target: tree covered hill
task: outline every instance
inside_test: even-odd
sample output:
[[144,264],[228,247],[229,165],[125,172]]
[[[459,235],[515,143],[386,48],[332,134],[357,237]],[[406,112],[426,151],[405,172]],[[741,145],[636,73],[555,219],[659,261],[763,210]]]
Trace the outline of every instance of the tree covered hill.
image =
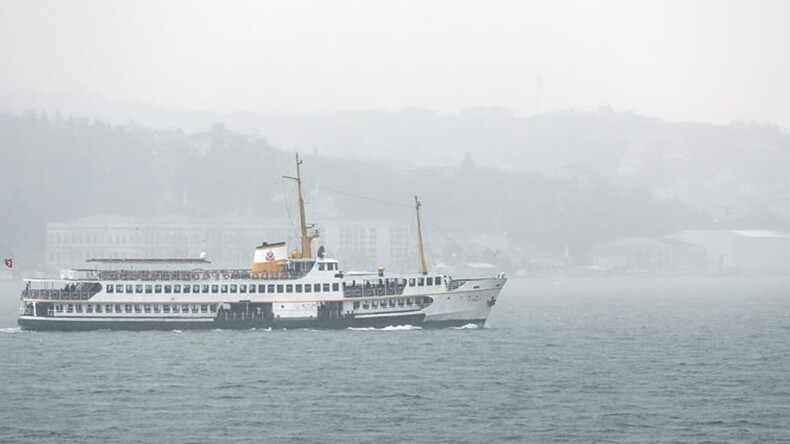
[[[176,130],[155,130],[134,125],[110,125],[98,120],[49,117],[39,112],[22,115],[0,114],[0,151],[2,158],[0,185],[0,252],[40,254],[44,247],[44,226],[47,221],[64,221],[96,214],[136,217],[183,215],[197,218],[233,214],[260,219],[282,219],[293,196],[293,185],[281,176],[293,174],[293,153],[272,146],[263,138],[226,130],[222,124],[194,134]],[[568,243],[581,252],[597,243],[622,236],[659,235],[685,228],[703,227],[711,224],[706,213],[683,203],[654,199],[645,188],[616,186],[597,178],[589,179],[548,177],[534,172],[511,171],[476,165],[471,158],[455,167],[409,166],[403,163],[331,157],[306,152],[304,169],[312,218],[381,219],[402,222],[412,217],[413,196],[418,194],[425,205],[427,216],[442,228],[465,237],[487,234],[506,237],[513,244],[560,252]]]

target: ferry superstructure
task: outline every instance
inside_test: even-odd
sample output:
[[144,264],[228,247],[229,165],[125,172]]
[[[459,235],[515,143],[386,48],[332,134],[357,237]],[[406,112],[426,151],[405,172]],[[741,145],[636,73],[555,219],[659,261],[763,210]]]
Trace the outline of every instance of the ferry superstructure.
[[251,269],[212,269],[207,259],[93,259],[88,261],[90,267],[62,271],[59,279],[25,279],[18,322],[22,328],[36,330],[148,329],[317,328],[380,327],[402,325],[438,327],[484,324],[507,279],[503,274],[486,278],[457,279],[443,274],[428,272],[423,252],[420,219],[420,204],[415,196],[420,252],[420,272],[411,274],[391,273],[381,268],[373,272],[359,273],[342,271],[338,260],[329,257],[322,246],[314,258],[310,244],[317,236],[306,223],[299,157],[297,153],[296,167],[301,225],[301,249],[289,255],[285,242],[272,244],[264,243],[256,248]]

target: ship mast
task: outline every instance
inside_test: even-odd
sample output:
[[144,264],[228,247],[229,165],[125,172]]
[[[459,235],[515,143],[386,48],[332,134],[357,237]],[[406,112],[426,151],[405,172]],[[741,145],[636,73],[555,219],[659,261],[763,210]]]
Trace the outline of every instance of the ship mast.
[[420,260],[420,273],[426,276],[427,272],[427,268],[425,256],[424,251],[424,247],[421,226],[420,210],[421,206],[417,196],[415,195],[416,214],[417,220],[417,229],[419,250]]
[[304,259],[312,257],[311,244],[312,239],[318,237],[317,233],[308,233],[308,229],[313,227],[308,227],[306,220],[304,197],[301,176],[301,171],[300,166],[302,163],[298,153],[295,154],[296,166],[296,177],[284,176],[285,177],[296,181],[298,188],[298,197],[300,216],[301,240],[301,248],[300,257]]

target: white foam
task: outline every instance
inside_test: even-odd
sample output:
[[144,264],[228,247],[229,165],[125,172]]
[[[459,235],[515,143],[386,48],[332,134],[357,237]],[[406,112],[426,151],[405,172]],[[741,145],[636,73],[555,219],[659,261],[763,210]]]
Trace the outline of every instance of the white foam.
[[383,328],[382,331],[397,331],[416,330],[421,330],[422,328],[423,327],[408,325],[400,325],[396,326],[388,326]]
[[454,327],[449,327],[452,329],[459,330],[474,329],[478,329],[482,327],[478,324],[470,323],[462,326]]
[[389,326],[381,328],[367,327],[348,327],[347,330],[354,331],[400,331],[417,330],[421,330],[423,327],[408,325],[400,325],[396,326]]
[[0,328],[0,332],[5,333],[17,333],[22,331],[23,330],[19,327],[11,327],[7,328]]
[[171,330],[171,332],[178,333],[182,333],[182,330],[174,329],[175,330]]

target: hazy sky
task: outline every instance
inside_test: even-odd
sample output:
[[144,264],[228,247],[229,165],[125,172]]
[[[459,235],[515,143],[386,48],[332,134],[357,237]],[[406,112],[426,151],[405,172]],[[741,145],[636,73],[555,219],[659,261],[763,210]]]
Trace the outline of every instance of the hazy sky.
[[449,113],[474,106],[505,106],[524,116],[536,113],[538,90],[542,90],[539,110],[595,110],[602,105],[674,120],[725,122],[736,119],[759,119],[790,128],[790,6],[787,1],[454,1],[183,1],[0,1],[0,97],[48,94],[83,89],[110,99],[192,109],[224,111],[305,112],[359,109],[395,110],[413,106]]

